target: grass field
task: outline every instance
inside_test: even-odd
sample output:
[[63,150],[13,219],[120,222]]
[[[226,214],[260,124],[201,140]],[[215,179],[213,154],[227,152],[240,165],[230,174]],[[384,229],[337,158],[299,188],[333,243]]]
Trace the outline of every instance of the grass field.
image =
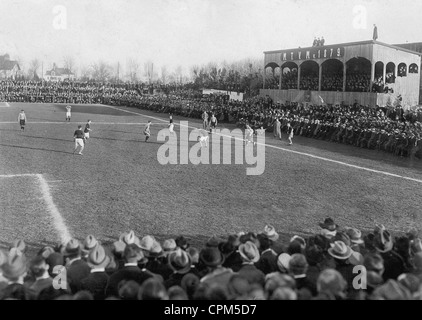
[[[161,240],[182,234],[198,245],[213,235],[221,236],[240,231],[261,231],[266,224],[271,224],[286,237],[295,234],[305,235],[318,231],[318,222],[331,215],[340,226],[354,226],[364,231],[373,229],[374,223],[383,223],[388,229],[400,232],[412,227],[422,227],[422,161],[415,162],[377,151],[366,150],[307,138],[295,137],[293,147],[274,139],[270,133],[266,135],[265,172],[259,176],[246,176],[247,165],[160,165],[157,159],[157,152],[162,142],[157,142],[157,132],[167,126],[167,115],[126,108],[112,108],[105,106],[73,105],[71,123],[65,123],[65,105],[2,103],[0,109],[0,246],[6,247],[15,238],[24,238],[32,248],[73,237],[83,239],[91,233],[104,242],[114,241],[121,233],[133,229],[139,237],[150,234]],[[79,124],[84,125],[88,118],[92,120],[92,134],[82,156],[73,155],[73,133]],[[28,122],[25,132],[21,132],[16,118],[22,107],[27,114]],[[143,128],[148,120],[153,121],[151,143],[144,143]],[[199,121],[189,119],[191,127],[200,127]],[[176,131],[180,130],[178,122],[185,119],[175,117]]]

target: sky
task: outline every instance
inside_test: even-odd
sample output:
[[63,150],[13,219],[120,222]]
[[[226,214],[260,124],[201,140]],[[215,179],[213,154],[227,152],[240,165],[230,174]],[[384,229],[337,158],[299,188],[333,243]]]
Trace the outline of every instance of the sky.
[[72,56],[78,69],[101,60],[109,63],[125,65],[130,57],[142,65],[148,61],[153,62],[156,69],[165,66],[172,71],[180,65],[186,75],[191,65],[200,65],[210,62],[233,61],[248,58],[263,58],[264,51],[311,46],[314,37],[324,36],[326,44],[332,44],[372,39],[373,24],[377,24],[379,41],[389,43],[422,42],[422,1],[408,0],[193,0],[0,0],[0,54],[9,53],[12,59],[19,59],[25,67],[31,59],[38,58],[47,67],[55,63],[61,67],[65,56]]

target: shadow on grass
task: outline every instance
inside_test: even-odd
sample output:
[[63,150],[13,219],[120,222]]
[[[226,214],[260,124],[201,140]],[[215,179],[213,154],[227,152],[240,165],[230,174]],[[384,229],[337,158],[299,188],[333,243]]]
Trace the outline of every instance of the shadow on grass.
[[23,136],[31,138],[43,139],[54,140],[58,141],[73,142],[73,141],[68,139],[68,140],[63,139],[59,139],[46,137],[33,136],[25,135],[21,135]]
[[149,144],[157,144],[162,145],[163,143],[151,141],[145,142],[145,140],[127,140],[123,139],[107,138],[96,137],[93,139],[97,140],[96,139],[108,141],[113,141],[130,142],[134,142],[142,144],[146,143]]
[[54,152],[58,153],[69,154],[73,155],[73,153],[71,152],[62,151],[54,150],[39,148],[30,147],[22,146],[10,145],[4,144],[0,144],[0,146],[16,148],[25,149],[37,150],[44,151]]
[[[357,147],[352,145],[348,145],[340,143],[331,142],[326,140],[311,138],[300,136],[295,136],[293,140],[293,145],[298,146],[309,147],[318,149],[322,151],[324,150],[353,158],[368,160],[378,161],[382,163],[405,168],[411,168],[422,169],[422,159],[411,159],[408,157],[400,157],[390,153],[383,151],[364,148]],[[267,139],[265,143],[273,144],[279,140],[271,139]],[[288,141],[287,140],[286,135],[284,134],[281,141]],[[295,149],[297,151],[307,152],[308,151],[299,150]],[[283,147],[285,145],[279,145]]]

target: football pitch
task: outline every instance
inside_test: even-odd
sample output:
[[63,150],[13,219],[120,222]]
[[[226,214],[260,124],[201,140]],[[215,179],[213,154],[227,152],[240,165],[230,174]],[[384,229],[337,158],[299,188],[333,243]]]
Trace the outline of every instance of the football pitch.
[[[163,142],[157,141],[157,132],[168,127],[168,115],[130,108],[95,105],[72,105],[71,123],[65,122],[65,104],[42,104],[2,103],[0,110],[0,247],[7,247],[14,239],[25,239],[30,247],[35,248],[75,237],[82,240],[90,233],[103,242],[115,241],[121,233],[133,230],[138,236],[153,235],[161,241],[182,234],[198,246],[213,235],[222,237],[242,231],[260,232],[266,224],[271,224],[285,237],[314,233],[319,230],[318,223],[331,216],[340,226],[353,226],[365,231],[372,230],[376,222],[395,232],[407,231],[411,227],[422,228],[422,161],[413,161],[381,152],[295,136],[293,146],[287,146],[286,140],[276,140],[271,133],[266,133],[265,170],[262,175],[252,176],[245,175],[249,164],[195,164],[160,164],[156,155]],[[92,120],[92,133],[82,156],[72,154],[74,146],[73,134],[79,124],[84,125],[88,119]],[[190,129],[201,127],[201,121],[175,116],[175,133],[180,131],[179,121],[188,119]],[[28,120],[25,131],[21,133],[17,118],[21,109],[25,110]],[[148,120],[152,121],[150,142],[144,143],[143,130]],[[190,148],[198,142],[189,142]],[[230,129],[235,126],[221,124]]]

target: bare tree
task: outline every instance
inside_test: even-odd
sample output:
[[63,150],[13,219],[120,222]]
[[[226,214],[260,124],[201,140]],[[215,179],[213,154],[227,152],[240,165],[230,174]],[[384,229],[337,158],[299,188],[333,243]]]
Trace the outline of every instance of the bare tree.
[[127,70],[127,75],[131,82],[136,82],[138,78],[139,70],[140,66],[139,62],[135,59],[134,58],[130,58],[128,59],[127,60],[126,66]]
[[101,81],[105,81],[109,79],[111,75],[112,71],[112,67],[108,64],[102,61],[100,61],[92,65],[92,77],[96,80]]
[[37,72],[40,66],[40,62],[39,59],[34,59],[30,61],[29,69],[28,72],[28,76],[31,78],[36,78],[38,77]]
[[85,80],[85,81],[89,79],[91,75],[91,71],[90,68],[84,65],[80,67],[80,79]]
[[176,78],[176,82],[177,82],[181,83],[182,81],[182,73],[183,75],[182,65],[181,67],[180,65],[176,67],[175,72]]
[[68,55],[63,58],[64,66],[64,68],[67,69],[68,77],[69,78],[70,78],[70,74],[73,73],[74,65],[75,64],[74,61],[73,57],[72,57]]
[[168,73],[167,66],[162,66],[161,69],[161,79],[163,84],[166,84],[168,77]]
[[144,64],[144,76],[151,82],[153,79],[154,70],[154,66],[153,62],[149,61],[145,63]]

